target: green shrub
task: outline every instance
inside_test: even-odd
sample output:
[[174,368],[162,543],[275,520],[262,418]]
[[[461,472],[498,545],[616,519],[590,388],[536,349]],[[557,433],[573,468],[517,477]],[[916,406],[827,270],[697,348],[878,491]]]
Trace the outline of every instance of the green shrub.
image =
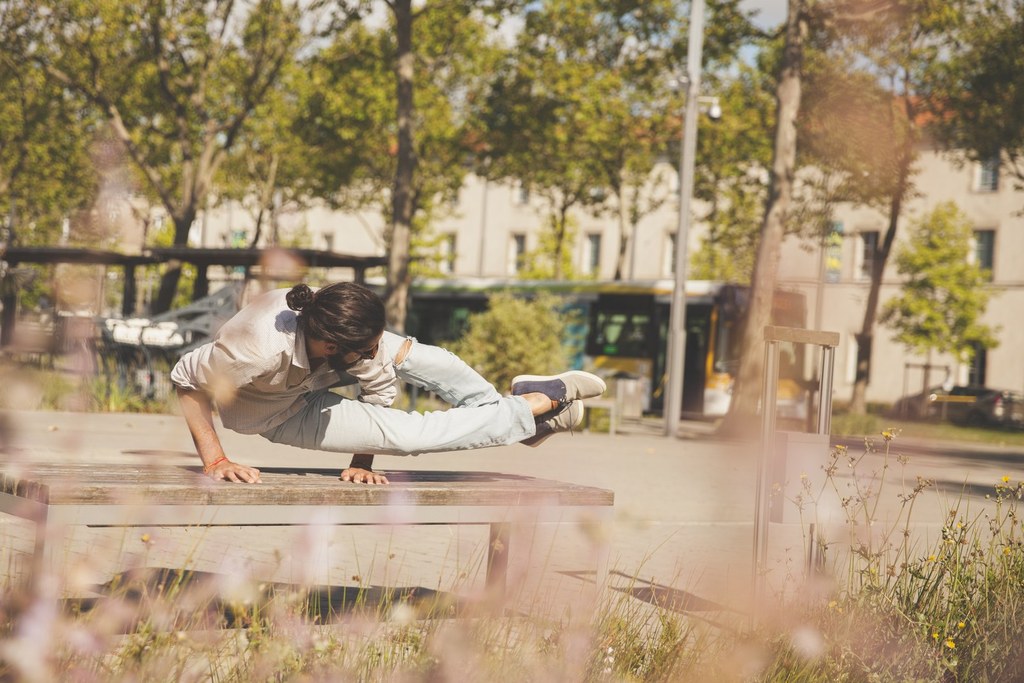
[[506,391],[517,374],[550,374],[564,370],[567,366],[567,355],[563,345],[568,316],[559,311],[560,300],[552,295],[542,294],[530,300],[518,298],[509,293],[500,293],[491,297],[488,310],[469,316],[467,333],[449,347],[453,351],[502,391]]

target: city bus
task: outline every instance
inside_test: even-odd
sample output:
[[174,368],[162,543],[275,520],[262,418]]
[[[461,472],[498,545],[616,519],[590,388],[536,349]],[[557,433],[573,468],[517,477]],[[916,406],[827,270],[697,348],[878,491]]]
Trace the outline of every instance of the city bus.
[[[607,378],[628,378],[639,383],[643,412],[661,413],[667,380],[666,355],[673,281],[537,281],[461,278],[449,280],[426,280],[413,283],[406,329],[423,342],[443,345],[461,335],[471,314],[485,310],[490,294],[505,291],[528,297],[544,290],[559,297],[563,311],[573,314],[564,341],[574,368],[589,370]],[[686,350],[684,359],[682,410],[687,417],[720,417],[728,411],[742,342],[744,318],[749,301],[749,287],[724,282],[691,281],[686,284]],[[778,416],[802,419],[806,417],[806,394],[803,380],[804,358],[802,346],[783,345],[780,369]],[[806,303],[802,293],[777,290],[773,300],[772,324],[790,327],[805,327]]]

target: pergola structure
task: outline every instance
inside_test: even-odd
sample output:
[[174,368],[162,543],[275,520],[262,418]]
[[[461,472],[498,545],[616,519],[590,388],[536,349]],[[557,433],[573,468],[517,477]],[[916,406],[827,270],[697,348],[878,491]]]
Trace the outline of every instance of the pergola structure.
[[[9,246],[0,256],[12,268],[23,263],[55,264],[60,263],[122,267],[124,275],[122,314],[126,317],[134,316],[137,294],[136,267],[175,261],[195,265],[197,273],[192,296],[193,301],[206,297],[209,289],[208,267],[212,266],[243,267],[248,271],[253,266],[266,263],[273,250],[257,248],[215,248],[155,247],[138,254],[126,254],[118,252],[74,247],[31,247]],[[307,267],[353,269],[355,282],[364,282],[367,269],[385,265],[388,259],[382,256],[357,256],[310,249],[277,249],[283,256]],[[0,299],[3,309],[0,325],[0,346],[8,346],[13,339],[16,314],[17,291],[13,288],[5,288]]]

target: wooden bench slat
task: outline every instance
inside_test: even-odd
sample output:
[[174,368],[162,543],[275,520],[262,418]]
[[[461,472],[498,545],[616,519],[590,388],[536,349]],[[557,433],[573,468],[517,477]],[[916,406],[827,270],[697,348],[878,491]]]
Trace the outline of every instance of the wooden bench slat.
[[462,506],[501,505],[609,506],[613,504],[615,494],[607,490],[540,479],[481,472],[389,472],[390,486],[374,486],[339,481],[340,470],[303,470],[291,468],[268,468],[261,471],[262,484],[250,485],[214,481],[201,474],[198,469],[163,465],[97,465],[78,463],[23,465],[19,472],[7,466],[0,473],[0,492],[52,505],[167,504],[250,505],[394,505]]

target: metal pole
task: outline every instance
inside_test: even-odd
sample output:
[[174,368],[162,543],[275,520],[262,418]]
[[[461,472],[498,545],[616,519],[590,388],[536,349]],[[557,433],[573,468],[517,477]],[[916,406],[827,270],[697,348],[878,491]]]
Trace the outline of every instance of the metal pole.
[[478,255],[477,274],[480,278],[484,276],[485,249],[487,222],[489,178],[485,176],[483,180],[481,217],[479,251]]
[[828,346],[819,346],[821,357],[821,363],[819,389],[819,400],[817,434],[830,434],[833,375],[834,365],[834,347]]
[[768,341],[766,345],[763,378],[761,456],[757,476],[755,499],[753,575],[754,586],[755,607],[762,597],[763,573],[767,558],[768,507],[769,493],[766,489],[769,483],[770,474],[774,458],[775,442],[776,407],[778,380],[779,348],[777,341]]
[[679,211],[675,250],[675,279],[671,307],[667,360],[668,378],[665,401],[665,435],[678,437],[682,408],[683,376],[686,340],[686,302],[685,291],[688,267],[688,238],[693,190],[697,131],[697,120],[699,108],[698,97],[700,85],[703,40],[704,0],[692,0],[688,41],[686,88],[679,174]]

